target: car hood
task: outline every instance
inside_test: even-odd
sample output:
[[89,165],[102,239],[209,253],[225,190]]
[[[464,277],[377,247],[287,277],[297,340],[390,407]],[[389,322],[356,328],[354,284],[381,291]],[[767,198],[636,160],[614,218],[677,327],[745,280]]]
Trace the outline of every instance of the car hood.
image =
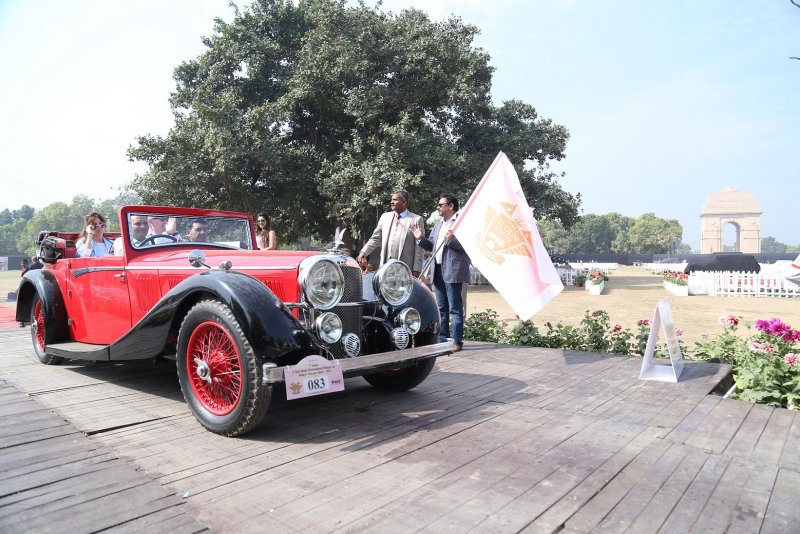
[[195,250],[200,250],[205,256],[205,264],[212,268],[218,268],[223,262],[231,261],[231,270],[253,271],[261,268],[271,271],[292,271],[296,272],[302,260],[308,257],[324,253],[316,251],[260,251],[232,249],[228,250],[222,249],[180,247],[182,248],[175,250],[165,250],[165,255],[150,255],[136,259],[134,263],[151,265],[156,264],[161,267],[190,267],[189,256]]

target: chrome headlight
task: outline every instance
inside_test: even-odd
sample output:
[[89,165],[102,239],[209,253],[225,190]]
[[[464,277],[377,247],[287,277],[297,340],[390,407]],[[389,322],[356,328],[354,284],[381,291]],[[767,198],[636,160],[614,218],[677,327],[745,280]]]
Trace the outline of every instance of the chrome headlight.
[[372,280],[374,293],[379,295],[384,302],[392,306],[398,306],[403,304],[410,298],[413,288],[413,280],[410,269],[405,264],[398,260],[388,260],[376,273]]
[[330,309],[337,305],[342,297],[344,289],[344,276],[339,266],[331,260],[324,258],[316,258],[307,265],[303,265],[300,270],[299,281],[306,299],[314,308],[325,310]]
[[406,308],[396,317],[395,324],[399,327],[403,327],[412,335],[413,335],[419,332],[421,328],[421,317],[419,312],[413,308]]
[[314,330],[318,337],[324,342],[330,344],[337,342],[341,338],[342,332],[342,323],[340,318],[335,313],[327,312],[318,316],[314,322]]

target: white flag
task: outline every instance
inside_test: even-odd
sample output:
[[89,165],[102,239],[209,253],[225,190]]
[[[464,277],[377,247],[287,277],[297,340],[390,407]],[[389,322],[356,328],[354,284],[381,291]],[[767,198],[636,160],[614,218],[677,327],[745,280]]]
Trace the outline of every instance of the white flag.
[[451,229],[471,259],[472,263],[503,297],[521,320],[528,320],[539,311],[564,288],[544,246],[524,195],[515,169],[504,153],[500,152],[467,202]]

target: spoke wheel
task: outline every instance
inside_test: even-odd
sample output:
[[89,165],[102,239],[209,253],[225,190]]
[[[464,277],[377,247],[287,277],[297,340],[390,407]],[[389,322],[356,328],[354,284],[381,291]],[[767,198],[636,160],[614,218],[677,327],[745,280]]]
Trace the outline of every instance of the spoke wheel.
[[47,338],[48,332],[47,317],[40,297],[36,295],[32,304],[30,320],[31,326],[31,335],[34,351],[40,362],[49,365],[54,365],[60,363],[64,358],[50,355],[46,353]]
[[220,416],[229,414],[236,406],[242,394],[242,368],[241,357],[234,341],[228,331],[213,321],[206,321],[195,328],[190,337],[186,353],[188,373],[192,389],[197,398],[210,413]]
[[256,356],[245,334],[231,310],[220,301],[206,300],[198,303],[191,308],[184,319],[178,337],[177,369],[182,392],[187,403],[196,419],[206,428],[214,432],[229,436],[241,435],[256,426],[263,418],[269,405],[272,388],[262,384],[261,359]]
[[32,331],[32,336],[35,348],[39,352],[45,352],[45,338],[46,328],[43,307],[40,299],[37,298],[33,308],[31,325]]

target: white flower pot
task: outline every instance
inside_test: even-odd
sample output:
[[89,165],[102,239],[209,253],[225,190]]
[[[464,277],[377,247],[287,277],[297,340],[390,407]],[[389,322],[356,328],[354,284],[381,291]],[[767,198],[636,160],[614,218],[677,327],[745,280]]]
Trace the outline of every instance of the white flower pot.
[[689,289],[688,285],[682,285],[684,286],[674,284],[665,280],[663,282],[663,287],[667,290],[673,294],[677,296],[689,296]]
[[604,281],[599,284],[594,284],[590,282],[588,286],[590,295],[601,295],[604,289]]

